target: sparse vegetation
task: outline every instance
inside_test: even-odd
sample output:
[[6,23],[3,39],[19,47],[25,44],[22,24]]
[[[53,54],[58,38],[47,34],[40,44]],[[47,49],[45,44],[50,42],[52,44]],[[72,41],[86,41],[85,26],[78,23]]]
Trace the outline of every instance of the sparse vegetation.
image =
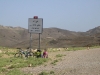
[[48,73],[46,72],[42,72],[38,75],[48,75]]
[[29,73],[27,74],[25,73],[16,68],[15,68],[11,70],[6,73],[8,75],[34,75]]
[[55,59],[52,63],[51,61],[51,64],[56,65],[56,62],[58,62],[57,58],[56,61]]
[[[40,65],[48,61],[50,59],[46,58],[48,59],[40,58],[38,58],[30,57],[26,59],[27,58],[14,58],[14,54],[16,50],[17,49],[9,49],[8,51],[8,48],[1,48],[2,52],[1,54],[0,52],[0,58],[1,56],[0,61],[0,72],[4,74],[11,75],[15,75],[14,73],[17,71],[16,75],[24,75],[26,74],[21,73],[18,69],[18,68],[29,67],[34,67],[38,65]],[[31,66],[28,65],[32,64],[31,65]]]
[[56,57],[61,57],[66,55],[61,54],[57,54]]
[[[34,67],[40,65],[41,65],[49,60],[49,58],[43,59],[45,58],[37,58],[33,57],[35,58],[31,57],[27,58],[28,59],[22,58],[14,58],[14,54],[16,51],[16,49],[2,48],[1,46],[0,48],[2,51],[2,53],[0,53],[0,73],[2,73],[6,75],[6,74],[9,75],[14,75],[12,74],[16,72],[13,71],[17,71],[19,75],[26,75],[22,73],[18,70],[18,68],[29,67]],[[56,65],[56,63],[60,61],[61,60],[63,59],[61,57],[66,56],[63,54],[58,53],[60,54],[55,55],[54,58],[57,58],[53,60],[50,64]],[[80,50],[87,49],[86,47],[76,47],[75,46],[74,51],[76,50]],[[51,71],[47,73],[43,72],[39,75],[45,75],[45,74],[49,75],[54,73],[55,72]],[[69,47],[71,48],[68,48],[68,50],[64,50],[64,49],[61,51],[73,51],[73,47]],[[51,50],[48,49],[49,52],[53,52],[50,50],[60,51],[56,48],[52,48]],[[100,48],[100,46],[95,46],[93,47],[89,47],[92,48]],[[32,64],[31,65],[31,66],[28,65]],[[46,66],[45,63],[44,65]]]
[[54,74],[55,72],[54,71],[50,71],[50,74]]
[[70,47],[65,51],[73,51],[80,50],[84,50],[88,48],[86,47]]
[[26,75],[24,73],[19,70],[15,68],[15,69],[10,70],[7,74],[8,75]]
[[55,72],[53,71],[48,72],[42,71],[44,72],[39,73],[39,75],[55,75]]
[[[62,29],[56,28],[51,28],[45,29],[44,27],[44,33],[41,38],[43,43],[41,44],[42,46],[42,48],[49,47],[49,48],[52,47],[52,48],[57,47],[55,48],[62,47],[70,47],[74,45],[77,46],[85,46],[89,44],[94,45],[99,45],[100,43],[100,26],[98,27],[93,29],[88,31],[89,32],[74,32]],[[27,29],[19,27],[18,27],[16,31],[16,27],[5,26],[1,27],[3,26],[0,26],[2,29],[1,28],[0,33],[1,37],[0,35],[1,41],[0,46],[12,47],[16,48],[17,47],[25,48],[29,46],[29,37],[26,37],[30,34],[28,32],[27,34]],[[38,38],[37,40],[38,36],[36,35],[31,34],[33,35],[31,36],[35,38],[33,38],[34,40],[34,47],[37,48],[38,44],[37,45],[38,41]],[[5,32],[6,30],[7,32],[7,33]],[[47,43],[47,47],[46,45]],[[93,32],[95,33],[92,33]],[[47,38],[48,37],[50,38]],[[33,42],[32,43],[33,45]]]
[[2,57],[2,54],[0,54],[0,57]]
[[35,66],[40,65],[47,61],[49,59],[37,58],[30,58],[26,59],[16,58],[11,58],[7,59],[9,58],[2,59],[4,58],[0,59],[0,67],[6,67],[7,69],[7,65],[9,69],[15,68],[19,68],[26,67],[30,64],[32,64],[32,66]]

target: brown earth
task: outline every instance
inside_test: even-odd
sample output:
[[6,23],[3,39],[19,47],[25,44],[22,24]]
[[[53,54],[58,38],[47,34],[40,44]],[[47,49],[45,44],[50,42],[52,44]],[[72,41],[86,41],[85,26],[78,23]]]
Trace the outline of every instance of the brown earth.
[[[37,75],[42,72],[46,71],[47,72],[54,71],[55,75],[100,75],[100,48],[98,48],[94,49],[86,50],[88,49],[84,50],[72,51],[64,51],[50,52],[49,54],[49,58],[52,58],[50,59],[52,60],[47,63],[43,65],[35,67],[30,67],[22,68],[21,70],[24,72],[28,73],[32,73],[33,75]],[[55,61],[53,60],[58,60],[60,61],[56,62],[56,65],[51,64],[51,62]],[[56,58],[58,57],[54,57],[58,54],[65,55],[61,57]]]
[[[82,46],[82,47],[84,46],[91,45],[89,46],[100,45],[100,26],[99,26],[97,27],[96,27],[85,32],[77,32],[63,29],[57,28],[43,28],[43,33],[41,35],[41,48],[46,48],[44,47],[51,48],[57,48],[61,47],[59,48],[74,46],[72,47],[79,46],[77,47]],[[23,28],[19,27],[4,26],[0,25],[0,46],[7,47],[16,48],[20,47],[21,48],[26,48],[30,46],[30,33],[28,33],[28,29]],[[39,40],[39,34],[36,34],[32,33],[32,35],[31,44],[33,49],[38,48]]]

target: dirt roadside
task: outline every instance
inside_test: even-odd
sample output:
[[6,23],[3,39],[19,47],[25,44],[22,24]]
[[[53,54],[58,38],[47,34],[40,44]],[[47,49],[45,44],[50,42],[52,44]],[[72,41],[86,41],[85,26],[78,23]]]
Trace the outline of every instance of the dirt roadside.
[[[48,62],[47,64],[35,67],[28,67],[20,69],[22,70],[22,71],[27,73],[29,72],[33,74],[33,75],[37,75],[41,72],[46,71],[51,72],[49,71],[54,71],[55,75],[100,75],[100,48],[96,48],[96,49],[85,50],[71,51],[62,51],[54,52],[49,54],[50,58],[52,58],[52,61]],[[56,55],[58,54],[60,54],[64,55],[59,62],[56,63],[56,65],[50,64],[50,63],[56,59],[55,56]]]

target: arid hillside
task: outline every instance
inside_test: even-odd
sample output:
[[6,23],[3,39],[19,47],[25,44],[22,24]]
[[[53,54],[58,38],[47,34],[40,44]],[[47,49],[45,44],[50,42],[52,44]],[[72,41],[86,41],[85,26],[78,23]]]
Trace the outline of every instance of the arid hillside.
[[[98,27],[96,27],[87,31],[88,32],[78,32],[66,30],[57,28],[45,28],[43,29],[43,33],[41,35],[41,48],[52,47],[65,47],[74,46],[72,47],[79,46],[85,46],[89,45],[90,46],[95,45],[99,45],[100,43],[100,26]],[[0,46],[8,47],[12,47],[17,48],[17,47],[26,48],[30,46],[30,33],[28,33],[28,29],[23,28],[19,27],[15,27],[5,26],[0,25]],[[38,46],[39,39],[39,35],[37,34],[32,34],[32,41],[31,39],[32,44],[32,48],[37,48]]]

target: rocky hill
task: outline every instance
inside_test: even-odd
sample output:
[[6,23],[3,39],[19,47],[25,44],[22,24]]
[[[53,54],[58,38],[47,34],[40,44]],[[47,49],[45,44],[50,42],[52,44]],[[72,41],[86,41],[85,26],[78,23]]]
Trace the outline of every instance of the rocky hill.
[[96,27],[87,31],[88,33],[93,34],[100,33],[100,26],[99,26],[97,27]]
[[[100,43],[99,36],[98,36],[100,32],[100,26],[89,30],[86,32],[78,32],[66,30],[57,28],[45,28],[43,29],[43,33],[41,35],[41,48],[52,47],[65,47],[74,46],[72,47],[77,46],[81,46],[94,45],[98,45]],[[16,47],[26,48],[30,46],[30,33],[28,33],[28,30],[24,28],[18,27],[4,26],[0,25],[0,46],[11,47],[18,48]],[[38,34],[32,34],[32,41],[31,39],[32,44],[32,48],[38,48],[39,37]]]

